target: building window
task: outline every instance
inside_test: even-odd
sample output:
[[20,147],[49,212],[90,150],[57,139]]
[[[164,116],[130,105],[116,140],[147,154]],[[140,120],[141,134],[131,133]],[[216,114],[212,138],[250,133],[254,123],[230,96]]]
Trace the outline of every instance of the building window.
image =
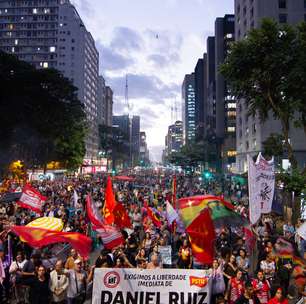
[[250,142],[246,141],[246,148],[248,151],[249,147],[249,143]]
[[55,46],[51,46],[50,49],[51,54],[52,53],[55,52],[56,48]]
[[235,132],[235,127],[227,127],[227,131],[230,132]]
[[287,14],[279,14],[279,22],[285,24],[283,23],[287,23]]
[[43,62],[43,68],[48,68],[49,64],[48,66],[48,62]]
[[227,156],[229,157],[233,157],[237,155],[237,151],[227,151]]
[[37,8],[33,8],[32,12],[34,13],[32,14],[37,14],[38,13],[38,9]]
[[256,128],[256,124],[253,124],[253,126],[252,130],[253,134],[255,134],[257,129]]
[[255,140],[254,138],[253,143],[254,148],[256,148],[257,144],[256,138]]
[[286,9],[287,7],[287,3],[286,2],[288,1],[284,0],[279,0],[279,8],[282,9]]

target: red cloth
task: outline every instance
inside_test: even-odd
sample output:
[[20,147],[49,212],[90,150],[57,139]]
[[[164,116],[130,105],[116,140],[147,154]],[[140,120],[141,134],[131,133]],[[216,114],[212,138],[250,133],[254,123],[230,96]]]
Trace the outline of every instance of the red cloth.
[[28,185],[25,185],[22,191],[22,195],[17,203],[19,205],[23,208],[31,209],[33,211],[40,214],[42,213],[42,207],[45,201],[46,201],[46,197],[40,194],[41,193],[31,186],[32,185],[26,184]]
[[231,278],[229,283],[230,285],[230,296],[229,303],[231,304],[235,304],[238,299],[244,292],[244,282],[241,280],[238,281],[236,278]]
[[12,226],[11,231],[20,237],[21,237],[31,246],[35,248],[40,248],[51,244],[60,243],[69,243],[79,254],[85,258],[88,257],[91,250],[91,246],[92,240],[86,236],[82,234],[75,232],[58,232],[45,229],[31,227],[21,226]]
[[122,235],[121,232],[116,229],[116,228],[109,225],[104,225],[104,226],[98,229],[97,230],[98,235],[100,236],[103,242],[104,246],[108,249],[112,249],[124,243],[124,240]]
[[90,221],[93,225],[93,228],[97,227],[97,228],[102,226],[104,223],[101,212],[98,209],[92,200],[91,196],[89,195],[87,195],[86,200],[86,209],[87,215]]
[[114,217],[114,221],[115,225],[121,229],[122,228],[132,228],[132,226],[130,218],[126,211],[126,210],[122,204],[121,203],[117,203],[113,211]]
[[284,301],[278,301],[275,297],[271,299],[268,303],[269,304],[288,304],[288,300],[286,299],[282,300]]
[[148,217],[152,220],[153,224],[158,228],[160,228],[162,223],[161,222],[161,221],[157,214],[154,212],[153,211],[147,204],[146,202],[145,205],[143,206],[145,206]]
[[201,264],[212,264],[214,257],[214,250],[215,230],[210,214],[208,207],[201,212],[199,216],[195,218],[186,230],[190,238],[193,255]]
[[270,286],[269,282],[266,279],[264,282],[260,282],[258,279],[254,279],[253,281],[252,279],[252,285],[255,291],[256,295],[260,301],[261,304],[267,304],[269,300],[269,296]]
[[112,185],[111,177],[109,175],[107,179],[107,184],[105,192],[105,202],[103,210],[104,216],[104,218],[107,224],[113,224],[114,222],[114,216],[113,211],[116,205],[115,197],[113,192]]

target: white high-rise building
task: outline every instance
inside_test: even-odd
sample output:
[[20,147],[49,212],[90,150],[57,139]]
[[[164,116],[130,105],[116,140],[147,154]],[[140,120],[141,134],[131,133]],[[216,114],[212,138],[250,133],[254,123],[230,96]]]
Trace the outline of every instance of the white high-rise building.
[[77,11],[69,0],[29,0],[25,1],[13,0],[0,1],[0,50],[17,55],[19,59],[29,62],[38,68],[55,68],[62,72],[65,77],[69,78],[78,89],[78,96],[80,100],[85,106],[87,117],[89,124],[89,131],[86,140],[86,158],[96,158],[98,151],[98,96],[99,54],[96,48],[92,35],[88,32]]
[[[260,27],[263,18],[272,18],[282,24],[289,23],[287,24],[295,25],[306,19],[306,0],[300,0],[235,0],[235,34],[236,40],[241,40],[245,38],[249,30]],[[248,110],[247,106],[243,100],[237,100],[236,137],[236,144],[237,152],[236,163],[239,174],[247,170],[247,154],[253,156],[262,150],[262,142],[266,140],[272,133],[281,133],[281,125],[279,120],[274,119],[271,114],[269,118],[265,123],[261,123],[258,117],[247,116]],[[289,136],[294,152],[296,158],[300,167],[306,166],[306,140],[305,135],[302,129],[296,129],[292,123]]]

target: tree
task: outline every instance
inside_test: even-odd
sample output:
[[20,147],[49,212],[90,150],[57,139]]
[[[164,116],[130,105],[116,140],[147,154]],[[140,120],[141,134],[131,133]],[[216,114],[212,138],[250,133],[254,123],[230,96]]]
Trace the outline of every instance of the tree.
[[127,133],[123,132],[120,128],[107,126],[108,125],[99,125],[100,148],[106,151],[111,151],[112,153],[113,165],[114,169],[118,161],[122,162],[123,164],[128,162],[130,158],[130,146],[129,137]]
[[1,83],[0,98],[0,166],[6,166],[14,160],[21,159],[29,169],[37,166],[44,167],[49,162],[53,160],[61,161],[68,168],[77,168],[82,162],[85,152],[85,146],[84,141],[87,129],[86,118],[84,108],[77,97],[77,88],[73,86],[71,82],[56,70],[50,69],[37,70],[29,64],[18,60],[15,56],[0,52],[0,79]]
[[271,133],[269,137],[262,143],[263,147],[264,155],[267,156],[271,157],[273,156],[277,157],[282,156],[284,152],[283,143],[284,138],[282,135],[274,133]]
[[295,28],[288,25],[280,25],[276,22],[268,19],[263,20],[261,28],[251,30],[246,38],[233,44],[225,62],[220,68],[221,73],[224,75],[232,89],[233,95],[240,99],[244,99],[249,109],[249,115],[258,115],[262,122],[266,121],[271,113],[281,124],[284,143],[288,153],[288,157],[293,168],[297,168],[297,162],[294,156],[289,137],[290,123],[298,118],[299,123],[305,123],[305,100],[306,93],[305,78],[306,64],[305,47],[306,43],[305,34],[305,24]]

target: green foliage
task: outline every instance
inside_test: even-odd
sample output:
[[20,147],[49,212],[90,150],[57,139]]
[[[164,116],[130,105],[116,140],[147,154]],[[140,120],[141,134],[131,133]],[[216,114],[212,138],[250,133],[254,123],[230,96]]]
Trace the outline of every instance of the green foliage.
[[271,114],[277,119],[279,119],[281,123],[285,144],[292,167],[296,167],[297,163],[294,157],[292,147],[290,143],[289,136],[290,123],[299,117],[297,123],[305,125],[305,114],[306,88],[305,84],[306,62],[305,48],[306,44],[306,27],[305,23],[296,28],[286,25],[280,25],[273,20],[265,19],[262,23],[261,28],[252,30],[248,34],[247,38],[233,44],[231,50],[225,62],[220,68],[221,73],[225,76],[232,89],[233,94],[240,99],[244,99],[249,109],[249,115],[255,116],[257,113],[262,121],[267,120]]
[[282,135],[274,133],[273,133],[262,143],[263,147],[264,155],[269,157],[276,156],[274,157],[282,156],[284,152],[283,142],[284,138]]
[[184,168],[189,167],[194,167],[198,165],[200,163],[204,162],[205,154],[205,145],[201,143],[193,143],[195,144],[186,145],[182,147],[180,152],[174,152],[170,155],[169,160],[169,162],[173,164],[178,165]]
[[295,191],[295,196],[297,197],[301,195],[301,193],[305,193],[306,189],[306,174],[302,172],[301,172],[297,169],[295,169],[291,172],[283,172],[277,175],[277,180],[282,182],[284,186],[284,191],[290,194]]
[[76,168],[80,165],[85,154],[86,116],[83,107],[77,97],[77,90],[68,79],[64,78],[58,71],[50,69],[37,70],[27,63],[19,61],[16,57],[0,52],[0,79],[2,86],[0,93],[0,153],[5,156],[0,159],[3,166],[16,159],[22,159],[28,167],[43,166],[48,162],[54,160],[63,162],[70,169]]

